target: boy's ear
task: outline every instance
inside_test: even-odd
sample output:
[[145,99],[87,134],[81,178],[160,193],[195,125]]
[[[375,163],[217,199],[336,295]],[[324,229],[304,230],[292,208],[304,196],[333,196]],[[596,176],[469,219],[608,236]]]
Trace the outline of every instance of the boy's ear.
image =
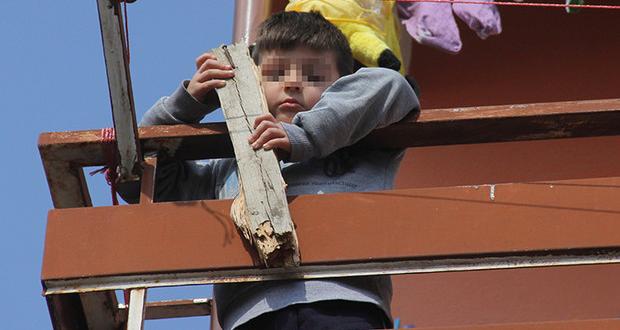
[[258,64],[258,58],[257,54],[254,54],[256,44],[254,43],[248,46],[250,56],[251,56],[254,61],[257,66]]

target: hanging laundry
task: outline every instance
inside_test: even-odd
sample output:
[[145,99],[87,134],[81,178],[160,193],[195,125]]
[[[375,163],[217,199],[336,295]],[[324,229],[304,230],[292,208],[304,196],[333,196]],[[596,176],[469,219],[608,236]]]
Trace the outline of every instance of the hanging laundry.
[[493,0],[480,0],[488,3],[484,4],[440,3],[414,2],[398,2],[399,15],[408,32],[418,43],[436,48],[452,54],[458,53],[462,47],[460,35],[454,16],[455,14],[473,30],[481,39],[485,39],[492,35],[500,34],[502,30],[500,14],[497,6],[493,4]]
[[285,9],[287,11],[297,11],[301,12],[318,11],[328,20],[340,29],[349,41],[354,58],[365,66],[379,66],[393,69],[404,73],[404,69],[401,64],[402,59],[398,37],[398,25],[393,13],[395,0],[290,0]]
[[493,4],[493,0],[481,0],[490,4],[473,4],[453,3],[452,6],[453,13],[457,16],[473,30],[481,39],[485,39],[491,36],[500,34],[502,30],[501,20],[498,8]]
[[413,3],[399,2],[398,4],[401,20],[410,36],[420,44],[429,46],[454,54],[458,53],[462,47],[459,31],[453,15],[451,3],[424,3],[426,2]]

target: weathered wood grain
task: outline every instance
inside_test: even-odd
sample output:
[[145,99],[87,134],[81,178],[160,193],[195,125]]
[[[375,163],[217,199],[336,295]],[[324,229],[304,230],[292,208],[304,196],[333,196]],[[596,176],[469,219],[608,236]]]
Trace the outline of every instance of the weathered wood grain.
[[282,177],[278,161],[273,151],[254,150],[247,141],[253,130],[254,119],[268,111],[258,75],[258,71],[251,58],[246,44],[240,43],[235,45],[213,49],[213,52],[222,63],[228,61],[235,71],[235,77],[228,80],[226,86],[217,90],[232,142],[238,167],[240,193],[231,209],[232,218],[245,237],[256,247],[260,258],[266,267],[299,265],[299,252],[296,233],[290,215],[286,198],[284,181]]
[[98,10],[108,82],[113,118],[117,141],[119,161],[119,181],[138,180],[140,169],[139,162],[141,158],[136,119],[129,68],[125,54],[124,37],[122,29],[122,18],[119,13],[119,3],[114,3],[108,0],[98,0]]

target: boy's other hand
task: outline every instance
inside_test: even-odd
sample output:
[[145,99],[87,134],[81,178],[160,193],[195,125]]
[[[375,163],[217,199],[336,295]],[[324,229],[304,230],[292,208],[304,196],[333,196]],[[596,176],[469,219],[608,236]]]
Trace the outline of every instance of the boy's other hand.
[[234,77],[234,72],[231,66],[222,63],[218,61],[214,54],[210,53],[204,53],[196,59],[196,71],[189,83],[187,87],[188,93],[195,99],[200,102],[204,102],[207,94],[214,89],[224,87],[227,83],[223,80]]
[[257,117],[254,122],[254,132],[249,136],[248,141],[254,150],[262,148],[266,150],[274,150],[278,159],[286,159],[291,151],[290,141],[281,123],[277,121],[272,114],[268,113]]

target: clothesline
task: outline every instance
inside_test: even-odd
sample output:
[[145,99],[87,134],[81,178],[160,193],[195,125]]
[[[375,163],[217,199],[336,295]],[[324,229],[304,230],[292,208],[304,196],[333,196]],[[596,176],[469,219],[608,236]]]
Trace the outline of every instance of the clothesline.
[[489,2],[489,1],[461,0],[395,0],[398,2],[424,2],[447,3],[474,4],[492,4],[502,6],[536,7],[559,8],[589,9],[603,9],[620,10],[620,5],[589,5],[567,4],[545,3],[512,2],[498,1]]

